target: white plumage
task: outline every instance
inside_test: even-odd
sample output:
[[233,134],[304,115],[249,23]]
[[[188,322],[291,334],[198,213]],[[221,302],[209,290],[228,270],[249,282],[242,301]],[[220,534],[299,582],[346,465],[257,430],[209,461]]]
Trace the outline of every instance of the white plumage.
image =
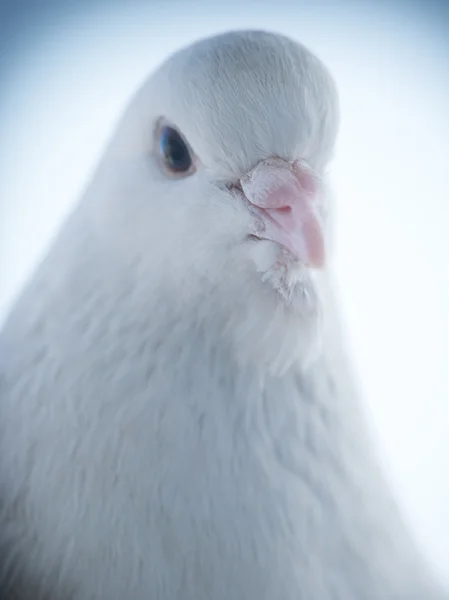
[[[344,350],[329,260],[332,207],[326,188],[326,169],[332,156],[338,123],[337,93],[328,71],[307,49],[282,36],[259,32],[235,32],[198,42],[172,56],[142,86],[124,115],[87,190],[8,319],[0,340],[0,498],[4,593],[61,600],[337,600],[440,600],[444,597],[408,535],[378,468]],[[192,158],[186,169],[173,169],[180,142]],[[169,160],[162,142],[169,131],[179,135]]]

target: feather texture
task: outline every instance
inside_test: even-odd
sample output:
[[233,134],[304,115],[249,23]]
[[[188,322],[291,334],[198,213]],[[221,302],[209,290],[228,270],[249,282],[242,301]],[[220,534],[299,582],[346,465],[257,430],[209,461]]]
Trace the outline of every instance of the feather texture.
[[[322,178],[322,212],[331,215],[324,177],[339,126],[336,89],[324,66],[306,48],[281,36],[260,32],[236,32],[202,41],[173,55],[143,86],[124,115],[87,190],[10,315],[0,337],[0,550],[3,554],[3,589],[26,598],[60,600],[229,600],[443,600],[443,595],[407,532],[379,470],[346,355],[330,269],[312,273],[300,265],[279,261],[279,250],[272,242],[248,240],[252,216],[229,185],[265,157],[304,158]],[[161,115],[179,127],[201,163],[196,173],[184,179],[167,179],[152,152],[154,123]]]

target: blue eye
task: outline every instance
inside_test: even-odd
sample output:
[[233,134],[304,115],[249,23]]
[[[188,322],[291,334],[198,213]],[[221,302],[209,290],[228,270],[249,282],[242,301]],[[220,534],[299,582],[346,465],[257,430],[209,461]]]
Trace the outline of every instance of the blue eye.
[[193,165],[193,160],[189,148],[179,133],[173,127],[167,126],[163,126],[160,132],[159,149],[165,165],[167,169],[176,174],[185,174],[189,172]]

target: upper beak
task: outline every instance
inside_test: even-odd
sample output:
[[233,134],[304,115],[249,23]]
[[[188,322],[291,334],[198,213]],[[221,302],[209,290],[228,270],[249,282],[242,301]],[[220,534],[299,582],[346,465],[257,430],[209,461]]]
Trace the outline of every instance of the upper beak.
[[323,227],[317,209],[317,179],[311,168],[303,160],[290,163],[278,158],[270,158],[260,162],[250,171],[241,177],[238,185],[254,211],[263,220],[264,232],[257,237],[271,240],[287,248],[302,263],[313,268],[322,268],[325,263],[325,244]]

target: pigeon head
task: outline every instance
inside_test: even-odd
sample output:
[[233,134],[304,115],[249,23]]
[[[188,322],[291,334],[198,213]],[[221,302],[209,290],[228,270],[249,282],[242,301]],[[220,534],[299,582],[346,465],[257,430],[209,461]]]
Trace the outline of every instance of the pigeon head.
[[169,57],[140,88],[126,110],[110,142],[95,184],[103,189],[95,197],[103,229],[118,261],[126,258],[141,265],[141,278],[152,282],[152,290],[162,285],[185,306],[189,299],[198,303],[215,292],[214,310],[240,315],[246,334],[253,329],[272,338],[276,331],[284,338],[293,325],[295,348],[298,344],[298,328],[302,329],[303,346],[309,348],[320,318],[320,279],[325,275],[329,251],[329,199],[326,190],[326,169],[333,153],[338,123],[337,95],[334,84],[324,65],[301,44],[272,33],[240,31],[201,40]]

